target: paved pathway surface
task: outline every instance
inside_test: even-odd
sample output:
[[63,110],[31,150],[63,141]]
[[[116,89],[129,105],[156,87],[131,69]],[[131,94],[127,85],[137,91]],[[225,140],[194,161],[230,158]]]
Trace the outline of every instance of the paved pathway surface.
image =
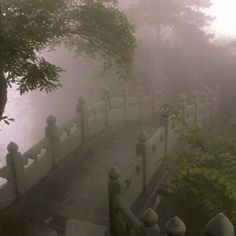
[[88,141],[84,146],[77,150],[69,157],[53,172],[49,176],[36,186],[22,199],[18,201],[15,205],[0,213],[0,228],[2,228],[2,235],[10,236],[25,235],[25,230],[31,227],[37,227],[41,223],[46,224],[53,228],[57,229],[63,234],[66,219],[70,218],[74,218],[105,226],[108,222],[107,215],[107,182],[108,180],[107,173],[112,166],[116,165],[121,171],[126,169],[135,157],[135,148],[138,132],[142,129],[146,130],[150,135],[155,131],[156,127],[152,122],[138,124],[129,124],[125,126],[120,126],[99,134]]

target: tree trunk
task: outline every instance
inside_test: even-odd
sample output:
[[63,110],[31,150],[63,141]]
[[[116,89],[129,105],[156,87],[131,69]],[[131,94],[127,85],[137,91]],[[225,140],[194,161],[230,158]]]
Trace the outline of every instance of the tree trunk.
[[3,72],[0,68],[0,121],[1,121],[4,111],[7,100],[7,86],[5,77]]

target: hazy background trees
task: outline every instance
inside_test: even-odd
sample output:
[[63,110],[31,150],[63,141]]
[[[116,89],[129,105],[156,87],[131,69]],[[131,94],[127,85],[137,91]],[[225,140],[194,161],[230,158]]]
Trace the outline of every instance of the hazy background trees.
[[[59,39],[63,39],[60,47],[56,47],[54,52],[42,51],[40,56],[45,57],[46,61],[67,70],[61,73],[60,82],[65,86],[49,95],[42,93],[31,93],[18,98],[14,90],[10,89],[13,99],[9,98],[9,115],[17,120],[9,127],[4,126],[1,132],[7,144],[10,139],[8,133],[12,133],[16,128],[31,131],[31,140],[36,136],[42,135],[44,120],[48,113],[52,113],[57,116],[59,122],[64,122],[74,112],[78,96],[87,95],[87,101],[92,102],[99,98],[103,85],[109,85],[114,96],[118,94],[120,85],[127,82],[135,93],[135,86],[142,85],[148,93],[163,86],[170,101],[174,101],[179,93],[183,92],[189,95],[195,90],[199,90],[206,85],[213,88],[220,88],[221,113],[222,125],[226,122],[235,110],[235,72],[236,64],[234,40],[229,38],[220,38],[209,31],[213,18],[207,14],[210,1],[202,0],[145,0],[93,1],[87,0],[79,1],[81,8],[76,7],[75,11],[66,10],[76,22],[81,22],[82,27],[78,29],[79,37],[52,37],[56,43],[60,43]],[[12,32],[7,26],[6,31],[13,33],[9,35],[18,40],[7,40],[0,44],[1,56],[8,46],[16,49],[22,35],[27,37],[27,32],[14,27]],[[20,5],[18,0],[3,0],[0,4],[16,4]],[[48,3],[42,7],[50,8],[49,4],[62,3],[65,1],[44,1]],[[132,35],[135,26],[135,37],[138,44],[135,52],[135,41]],[[40,124],[40,132],[35,132],[35,123]],[[123,10],[126,16],[117,9],[116,1]],[[91,59],[73,56],[78,55],[89,55]],[[131,72],[132,56],[135,55],[133,69]],[[55,21],[54,27],[59,27],[61,21]],[[28,0],[24,0],[25,6],[29,10],[33,5],[26,6]],[[13,21],[13,26],[22,25],[18,22]],[[113,67],[103,73],[114,61]],[[10,11],[8,20],[17,18],[11,18],[12,14]],[[3,23],[4,14],[1,14],[1,23]],[[66,48],[72,49],[71,53],[66,52]],[[62,13],[58,20],[62,20],[64,16]],[[17,51],[12,50],[12,57]],[[41,32],[39,27],[37,36]],[[47,42],[41,46],[48,46]],[[13,64],[15,59],[9,61]],[[16,45],[11,44],[16,41]]]

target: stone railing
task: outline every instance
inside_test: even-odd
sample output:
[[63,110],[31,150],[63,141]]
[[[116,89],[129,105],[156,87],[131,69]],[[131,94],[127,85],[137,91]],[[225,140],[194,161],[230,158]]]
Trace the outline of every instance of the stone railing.
[[[108,194],[109,198],[109,216],[110,222],[109,229],[110,235],[117,236],[140,235],[159,235],[160,231],[157,225],[157,215],[153,210],[149,209],[145,211],[141,221],[137,218],[131,210],[139,198],[147,192],[147,188],[150,192],[150,185],[158,173],[161,173],[161,175],[152,187],[156,189],[163,183],[168,180],[168,176],[163,167],[163,160],[177,143],[177,133],[176,131],[180,125],[174,117],[163,113],[162,118],[162,125],[149,139],[147,134],[142,130],[138,136],[138,141],[136,147],[136,158],[125,172],[120,174],[118,169],[114,167],[109,172]],[[186,96],[181,95],[178,105],[182,112],[187,122],[191,124],[196,124],[204,126],[208,126],[209,123],[214,115],[211,111],[211,107],[214,105],[211,99],[198,100],[194,95],[193,104],[187,105]],[[169,235],[184,235],[185,229],[181,234],[177,234],[177,230],[172,234],[171,228],[176,224],[185,225],[175,216],[167,225],[167,229],[166,233]],[[226,217],[221,214],[218,217]],[[157,191],[151,191],[152,193]]]
[[[107,231],[106,235],[119,236],[157,236],[164,235],[164,233],[168,236],[184,236],[186,232],[186,228],[184,223],[176,215],[168,221],[165,226],[165,232],[161,235],[160,229],[157,223],[158,221],[158,215],[153,209],[149,208],[144,211],[140,219],[135,216],[126,203],[123,199],[122,194],[122,188],[119,171],[113,167],[109,173],[109,178],[110,178],[108,186],[109,196],[109,214],[110,220],[109,231]],[[230,221],[223,213],[219,213],[213,218],[209,221],[205,228],[205,236],[234,236],[234,227]]]
[[57,126],[55,117],[50,115],[46,120],[45,137],[31,148],[22,154],[18,151],[18,145],[12,142],[7,147],[8,152],[7,157],[7,165],[0,169],[0,176],[1,180],[0,189],[0,210],[5,208],[13,203],[17,198],[21,197],[34,186],[45,177],[54,169],[71,153],[92,136],[111,127],[131,121],[138,121],[147,118],[151,118],[153,114],[153,109],[152,98],[148,96],[143,96],[141,92],[137,96],[129,97],[127,87],[123,88],[121,97],[113,98],[111,97],[109,89],[105,87],[103,93],[103,99],[88,107],[84,98],[79,98],[77,109],[77,115],[71,120],[61,127]]

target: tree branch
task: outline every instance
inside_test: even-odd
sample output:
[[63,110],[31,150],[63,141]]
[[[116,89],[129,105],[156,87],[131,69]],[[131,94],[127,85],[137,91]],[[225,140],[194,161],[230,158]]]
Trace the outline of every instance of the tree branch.
[[3,70],[0,69],[0,122],[2,119],[5,107],[7,100],[7,85],[4,74]]

